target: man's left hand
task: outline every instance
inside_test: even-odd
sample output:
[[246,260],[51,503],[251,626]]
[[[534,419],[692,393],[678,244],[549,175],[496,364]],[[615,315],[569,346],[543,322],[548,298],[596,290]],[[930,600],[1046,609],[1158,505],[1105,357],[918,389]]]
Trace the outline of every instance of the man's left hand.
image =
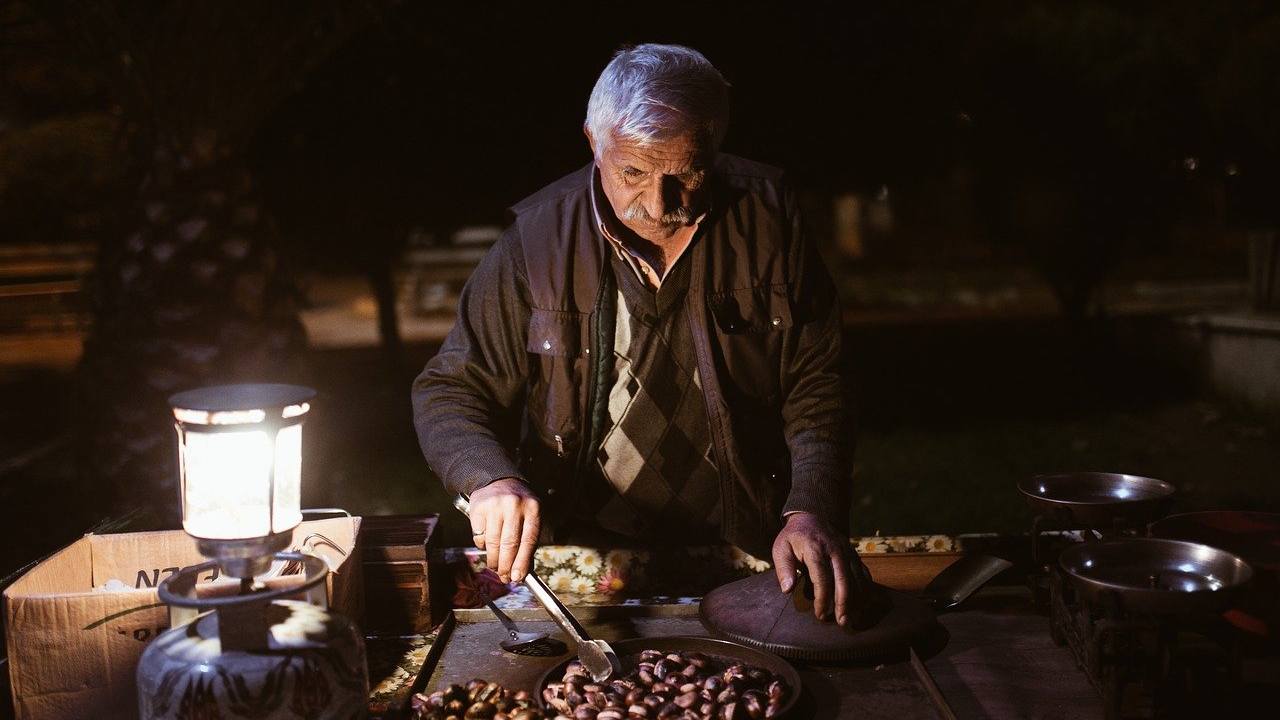
[[814,614],[820,620],[830,619],[834,604],[834,616],[841,626],[846,625],[853,580],[849,562],[850,545],[847,537],[842,537],[814,514],[806,512],[797,512],[788,516],[772,547],[772,557],[780,588],[784,593],[790,592],[796,580],[796,572],[802,563],[806,568],[814,586]]

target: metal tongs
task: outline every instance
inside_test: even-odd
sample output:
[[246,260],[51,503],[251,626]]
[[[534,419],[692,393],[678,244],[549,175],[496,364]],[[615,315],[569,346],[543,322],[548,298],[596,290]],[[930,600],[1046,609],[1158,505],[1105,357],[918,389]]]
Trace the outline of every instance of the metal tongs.
[[[578,660],[597,683],[603,682],[621,671],[621,665],[615,652],[605,640],[591,639],[583,627],[544,582],[532,570],[525,575],[523,582],[533,595],[545,609],[552,619],[577,646]],[[470,514],[470,504],[467,496],[457,495],[454,501],[454,506],[469,518]]]

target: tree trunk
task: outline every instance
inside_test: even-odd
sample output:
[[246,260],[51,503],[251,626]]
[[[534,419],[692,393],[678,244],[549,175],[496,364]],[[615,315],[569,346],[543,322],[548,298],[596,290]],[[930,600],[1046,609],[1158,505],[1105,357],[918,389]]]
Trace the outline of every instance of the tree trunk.
[[377,308],[379,335],[385,360],[394,372],[393,377],[399,378],[400,363],[402,356],[402,339],[399,331],[396,298],[391,258],[384,252],[368,270],[368,277]]
[[79,370],[81,395],[80,474],[85,487],[111,513],[142,508],[160,525],[175,526],[180,516],[176,443],[167,396],[198,386],[249,381],[287,381],[293,377],[306,341],[298,315],[295,288],[276,255],[274,227],[264,215],[245,162],[207,138],[198,136],[187,142],[169,144],[154,154],[138,194],[136,229],[120,241],[102,247],[95,276],[93,321]]

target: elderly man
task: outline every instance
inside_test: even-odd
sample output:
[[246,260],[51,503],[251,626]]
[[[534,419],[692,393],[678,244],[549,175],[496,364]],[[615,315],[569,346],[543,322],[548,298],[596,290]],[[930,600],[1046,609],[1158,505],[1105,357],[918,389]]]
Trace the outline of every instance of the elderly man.
[[413,385],[415,423],[425,457],[450,491],[470,495],[474,541],[504,580],[523,578],[538,540],[679,546],[723,539],[757,555],[770,549],[782,591],[789,591],[802,563],[815,584],[815,613],[845,624],[855,559],[847,541],[848,479],[843,399],[838,369],[840,314],[830,278],[801,228],[794,197],[775,168],[718,152],[728,118],[728,83],[699,52],[680,46],[643,45],[618,52],[599,77],[589,100],[584,130],[595,161],[513,206],[514,222],[479,265],[461,294],[456,326]]

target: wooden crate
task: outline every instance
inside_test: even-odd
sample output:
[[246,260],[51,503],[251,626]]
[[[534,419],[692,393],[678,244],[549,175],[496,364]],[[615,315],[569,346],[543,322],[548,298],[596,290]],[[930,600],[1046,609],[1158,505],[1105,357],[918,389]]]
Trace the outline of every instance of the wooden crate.
[[425,633],[441,621],[448,612],[452,589],[450,583],[441,581],[442,563],[431,563],[431,556],[435,543],[438,514],[366,517],[361,529],[366,613],[365,630],[368,635],[408,635]]

